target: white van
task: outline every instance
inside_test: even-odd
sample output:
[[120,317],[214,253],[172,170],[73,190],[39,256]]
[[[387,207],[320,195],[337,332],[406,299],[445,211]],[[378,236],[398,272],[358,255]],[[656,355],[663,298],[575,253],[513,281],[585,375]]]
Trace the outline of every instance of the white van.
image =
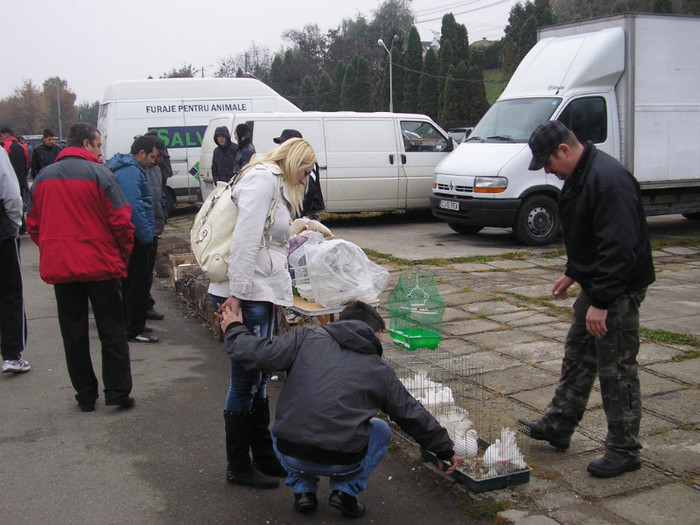
[[210,121],[202,141],[201,170],[202,195],[205,199],[214,186],[211,174],[212,155],[215,148],[214,131],[218,126],[226,126],[231,132],[239,123],[245,123],[252,129],[252,141],[258,153],[268,152],[278,146],[272,141],[285,129],[297,129],[314,149],[318,160],[322,190],[327,212],[389,211],[412,208],[428,208],[435,167],[456,145],[446,132],[426,115],[381,112],[373,113],[338,112],[301,112],[303,113],[225,114],[217,116]]
[[197,202],[200,189],[199,180],[199,158],[203,135],[209,121],[214,115],[231,111],[239,113],[280,111],[297,112],[301,110],[263,83],[255,79],[243,78],[178,78],[123,81],[107,86],[99,111],[98,128],[102,134],[104,159],[108,160],[117,152],[128,153],[135,136],[155,128],[169,150],[174,175],[167,181],[167,194],[169,212],[177,202]]
[[619,159],[639,180],[646,215],[681,213],[691,219],[700,219],[700,89],[697,82],[700,77],[700,17],[630,13],[539,29],[539,41],[521,62],[501,96],[479,122],[468,139],[437,167],[431,206],[431,212],[459,233],[475,233],[485,226],[512,227],[515,237],[524,244],[543,245],[552,241],[560,232],[557,198],[562,184],[553,174],[527,171],[532,155],[526,143],[532,131],[543,120],[560,120],[582,141],[593,141],[599,149]]

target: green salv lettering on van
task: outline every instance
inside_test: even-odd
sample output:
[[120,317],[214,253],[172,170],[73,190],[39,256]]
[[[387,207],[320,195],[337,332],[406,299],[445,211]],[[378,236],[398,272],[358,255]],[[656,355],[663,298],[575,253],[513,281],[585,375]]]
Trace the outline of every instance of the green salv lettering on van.
[[170,149],[183,148],[197,148],[201,147],[202,141],[206,126],[177,126],[175,127],[167,127],[149,128],[156,130],[159,138],[164,142],[166,147]]

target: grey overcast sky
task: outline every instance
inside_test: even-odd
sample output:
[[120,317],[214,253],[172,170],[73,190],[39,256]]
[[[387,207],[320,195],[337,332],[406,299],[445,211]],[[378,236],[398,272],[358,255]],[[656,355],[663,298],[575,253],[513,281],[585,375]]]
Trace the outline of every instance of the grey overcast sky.
[[[101,100],[106,85],[116,81],[154,77],[187,64],[204,69],[204,76],[213,76],[220,59],[246,51],[252,42],[276,52],[285,44],[280,34],[289,29],[300,30],[309,23],[318,24],[322,32],[340,26],[344,18],[355,18],[358,13],[371,19],[381,0],[106,0],[0,0],[0,31],[4,44],[0,57],[0,98],[7,97],[26,80],[31,80],[39,89],[47,78],[57,76],[65,79],[79,102]],[[413,0],[412,5],[422,40],[432,40],[433,31],[440,31],[442,14],[452,12],[459,23],[466,24],[470,42],[484,38],[497,39],[502,36],[511,8],[519,0]]]

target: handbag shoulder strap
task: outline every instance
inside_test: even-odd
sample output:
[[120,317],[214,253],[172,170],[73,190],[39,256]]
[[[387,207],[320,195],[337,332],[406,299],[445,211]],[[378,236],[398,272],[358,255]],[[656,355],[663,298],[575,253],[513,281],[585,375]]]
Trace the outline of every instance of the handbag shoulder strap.
[[279,202],[280,197],[282,189],[282,176],[276,174],[277,180],[277,187],[275,191],[275,195],[269,208],[267,217],[266,217],[263,235],[261,242],[261,247],[264,247],[266,245],[266,241],[269,236],[269,232],[275,221],[276,209]]

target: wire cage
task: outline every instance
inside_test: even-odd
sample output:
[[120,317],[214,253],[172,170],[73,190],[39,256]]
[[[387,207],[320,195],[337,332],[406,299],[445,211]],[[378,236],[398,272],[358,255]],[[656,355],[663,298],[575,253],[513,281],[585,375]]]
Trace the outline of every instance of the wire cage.
[[389,295],[387,301],[390,314],[389,325],[389,332],[395,344],[403,347],[409,351],[414,351],[421,348],[433,350],[438,346],[442,338],[442,320],[445,308],[445,303],[435,283],[433,275],[421,274],[406,274],[399,277],[399,282]]
[[[387,346],[384,350],[384,360],[391,366],[408,391],[429,411],[448,432],[454,443],[456,456],[465,457],[465,462],[457,467],[456,477],[477,492],[499,488],[529,481],[530,470],[525,462],[530,453],[530,442],[527,428],[513,420],[483,407],[483,367],[464,356],[460,356],[443,349],[406,352],[395,346]],[[430,452],[422,450],[424,458],[436,462],[437,460]]]
[[432,350],[422,349],[411,352],[406,352],[395,346],[386,346],[383,354],[384,360],[394,368],[396,374],[410,393],[417,399],[434,415],[438,417],[444,414],[449,414],[452,420],[456,420],[461,406],[468,404],[480,404],[483,399],[483,366],[472,361],[468,357],[457,355],[442,349]]

